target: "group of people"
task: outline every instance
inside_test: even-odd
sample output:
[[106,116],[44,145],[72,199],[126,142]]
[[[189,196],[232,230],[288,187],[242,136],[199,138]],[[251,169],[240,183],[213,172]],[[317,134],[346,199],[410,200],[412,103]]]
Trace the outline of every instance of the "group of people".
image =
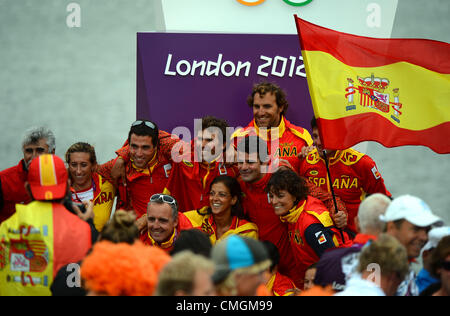
[[[286,120],[288,105],[284,91],[274,83],[263,82],[254,86],[248,100],[254,119],[244,128],[236,131],[227,139],[227,121],[209,115],[202,118],[202,127],[192,142],[188,143],[158,128],[157,122],[138,120],[131,125],[125,145],[116,151],[117,157],[102,165],[98,164],[94,147],[87,143],[77,142],[67,149],[64,161],[55,154],[55,136],[46,128],[33,129],[26,132],[22,145],[24,157],[18,165],[0,172],[0,295],[273,295],[279,296],[311,294],[367,295],[419,295],[419,292],[438,295],[450,295],[449,272],[450,252],[448,227],[442,227],[442,222],[421,199],[408,195],[392,198],[374,161],[368,156],[353,149],[333,150],[322,147],[317,121],[311,120],[312,135],[305,129]],[[418,277],[409,265],[421,253],[423,247],[424,268]],[[439,238],[430,246],[425,246],[434,230]]]

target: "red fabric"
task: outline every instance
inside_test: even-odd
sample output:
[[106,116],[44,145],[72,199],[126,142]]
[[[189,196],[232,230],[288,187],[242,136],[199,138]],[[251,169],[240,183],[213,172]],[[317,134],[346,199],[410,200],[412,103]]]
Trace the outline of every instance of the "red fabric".
[[148,236],[148,230],[144,230],[146,231],[144,233],[140,235],[140,239],[144,244],[152,246],[156,246],[160,248],[166,252],[169,253],[173,250],[174,243],[178,237],[181,231],[184,230],[192,229],[193,227],[190,221],[183,213],[179,212],[178,213],[178,224],[176,228],[176,233],[174,238],[172,242],[170,243],[164,243],[164,246],[159,245],[153,240]]
[[[450,142],[446,141],[442,141],[441,135],[450,135],[450,122],[443,122],[442,124],[421,130],[397,129],[393,124],[386,120],[381,116],[368,113],[364,113],[339,119],[329,120],[322,118],[317,119],[318,126],[324,141],[328,140],[330,144],[336,145],[332,147],[324,143],[328,148],[344,149],[348,148],[362,141],[375,141],[382,144],[386,147],[394,147],[406,145],[422,145],[428,147],[437,153],[442,154],[450,153]],[[348,130],[351,125],[351,132],[353,137],[341,137],[343,131]],[[395,127],[395,133],[392,132]],[[364,122],[364,124],[359,123]]]
[[290,277],[295,283],[299,285],[303,283],[303,278],[298,272],[298,264],[294,258],[292,249],[289,240],[287,228],[286,224],[281,222],[279,218],[275,213],[271,205],[269,204],[268,195],[264,190],[270,178],[271,174],[266,174],[262,179],[255,183],[251,183],[241,182],[241,187],[244,194],[242,201],[243,208],[250,221],[257,225],[260,240],[267,240],[273,243],[278,249],[280,256],[279,269],[281,273]]
[[377,240],[377,236],[365,234],[357,234],[353,240],[353,243],[358,244],[365,244],[370,240]]
[[27,204],[31,202],[31,198],[25,189],[25,182],[27,179],[27,172],[24,168],[24,162],[25,161],[21,160],[18,165],[12,167],[4,170],[0,172],[0,177],[3,197],[4,201],[4,205],[0,212],[0,223],[9,218],[13,214],[15,213],[15,204]]
[[61,204],[54,203],[52,204],[53,210],[53,256],[54,260],[53,265],[53,276],[55,277],[60,268],[70,263],[76,263],[80,261],[84,258],[91,247],[91,232],[89,224],[82,220],[77,216],[66,210]]
[[[355,151],[346,150],[338,152],[334,158],[330,158],[329,166],[334,192],[345,204],[348,214],[348,218],[347,225],[350,230],[356,233],[356,227],[353,219],[357,216],[359,205],[366,194],[381,193],[391,197],[390,193],[386,188],[383,179],[376,168],[375,162],[368,156]],[[331,193],[326,166],[324,160],[318,156],[317,151],[314,151],[303,160],[301,166],[301,175],[323,190]]]
[[[156,159],[153,164],[154,166],[152,171],[148,168],[149,175],[135,169],[129,160],[126,164],[126,173],[127,187],[124,186],[121,180],[119,180],[119,190],[120,198],[123,203],[120,207],[129,210],[134,209],[138,218],[147,212],[147,205],[151,196],[157,193],[162,193],[167,183],[170,172],[171,164],[162,152],[158,151]],[[113,160],[101,166],[99,173],[107,179],[111,179],[110,172],[116,160]]]

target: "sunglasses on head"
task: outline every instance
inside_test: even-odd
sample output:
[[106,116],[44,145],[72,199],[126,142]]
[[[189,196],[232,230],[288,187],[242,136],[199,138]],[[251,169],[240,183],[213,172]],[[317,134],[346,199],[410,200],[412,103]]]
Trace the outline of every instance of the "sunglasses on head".
[[172,196],[164,194],[155,194],[151,196],[150,201],[153,202],[161,201],[166,203],[170,205],[175,205],[177,204],[176,200]]
[[156,129],[156,127],[152,122],[148,121],[140,120],[138,120],[133,123],[132,122],[132,127],[137,126],[143,124],[144,124],[148,127],[152,129]]

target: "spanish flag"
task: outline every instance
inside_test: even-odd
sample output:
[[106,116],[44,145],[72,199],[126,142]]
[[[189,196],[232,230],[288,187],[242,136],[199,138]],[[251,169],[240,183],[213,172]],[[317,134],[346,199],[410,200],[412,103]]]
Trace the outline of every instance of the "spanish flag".
[[307,22],[295,16],[309,88],[315,115],[324,147],[330,149],[346,149],[362,141],[376,141],[387,147],[393,147],[405,145],[424,145],[441,154],[450,153],[450,44],[426,39],[383,39],[358,36],[332,30]]

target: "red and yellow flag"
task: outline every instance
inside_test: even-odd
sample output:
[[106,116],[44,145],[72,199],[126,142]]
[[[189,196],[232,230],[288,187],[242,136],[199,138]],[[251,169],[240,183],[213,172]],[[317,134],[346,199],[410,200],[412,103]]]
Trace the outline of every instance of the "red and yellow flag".
[[405,145],[423,145],[440,154],[450,153],[450,44],[426,39],[383,39],[358,36],[332,30],[312,24],[295,16],[310,93],[315,114],[324,147],[330,149],[345,149],[363,141],[376,141],[387,147],[393,147]]

